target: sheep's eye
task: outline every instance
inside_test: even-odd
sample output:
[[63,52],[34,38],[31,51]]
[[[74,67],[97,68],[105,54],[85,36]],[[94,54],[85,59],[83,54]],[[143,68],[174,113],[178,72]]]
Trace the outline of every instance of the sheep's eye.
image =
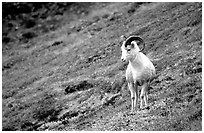
[[128,53],[131,49],[127,49]]

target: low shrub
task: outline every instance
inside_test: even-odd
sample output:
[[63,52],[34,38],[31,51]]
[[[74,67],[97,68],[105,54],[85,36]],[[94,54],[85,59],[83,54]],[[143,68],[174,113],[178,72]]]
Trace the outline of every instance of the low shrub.
[[52,121],[57,120],[57,116],[58,114],[61,110],[59,105],[57,105],[55,97],[57,97],[53,94],[45,93],[42,97],[42,99],[37,102],[39,103],[37,103],[35,108],[34,109],[33,114],[33,118],[38,120],[41,121]]

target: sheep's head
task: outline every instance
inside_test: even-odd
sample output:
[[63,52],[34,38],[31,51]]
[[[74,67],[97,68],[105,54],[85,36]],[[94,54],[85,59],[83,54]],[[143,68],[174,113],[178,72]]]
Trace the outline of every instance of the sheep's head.
[[[137,36],[131,36],[127,38],[124,36],[121,37],[123,41],[121,48],[122,53],[121,60],[124,61],[128,61],[134,59],[135,57],[138,53],[143,51],[145,47],[145,43],[144,43],[143,39]],[[142,44],[143,46],[144,47],[140,50],[139,46],[137,45],[139,45]]]

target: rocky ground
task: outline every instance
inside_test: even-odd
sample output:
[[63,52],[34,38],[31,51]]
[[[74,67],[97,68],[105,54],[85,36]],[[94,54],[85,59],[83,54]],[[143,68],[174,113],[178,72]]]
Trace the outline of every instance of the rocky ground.
[[[144,131],[151,130],[183,130],[202,130],[202,49],[202,3],[116,3],[2,3],[2,10],[3,13],[2,28],[2,124],[3,130],[53,130],[57,131],[84,130],[115,131],[128,130]],[[144,52],[152,61],[156,68],[157,74],[157,78],[153,81],[149,90],[149,99],[150,109],[139,110],[134,114],[130,114],[131,101],[129,92],[126,85],[124,75],[127,64],[120,61],[121,52],[120,47],[121,43],[119,39],[121,35],[137,35],[142,37],[146,43],[146,48]]]

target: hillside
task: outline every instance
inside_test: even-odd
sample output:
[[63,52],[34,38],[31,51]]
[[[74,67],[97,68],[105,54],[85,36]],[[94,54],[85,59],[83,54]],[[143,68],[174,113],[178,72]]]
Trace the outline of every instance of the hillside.
[[[52,130],[58,131],[83,130],[118,131],[125,130],[129,131],[133,130],[137,131],[156,130],[176,130],[198,131],[202,130],[202,20],[202,3],[143,3],[138,3],[2,3],[3,18],[2,23],[3,28],[2,45],[2,126],[4,131],[9,130],[33,130],[37,131]],[[121,63],[120,38],[121,35],[137,35],[142,37],[146,43],[146,47],[144,52],[152,61],[156,68],[157,74],[157,78],[153,81],[149,90],[149,99],[150,109],[138,110],[136,114],[130,114],[131,101],[129,91],[127,88],[124,75],[127,63]]]

